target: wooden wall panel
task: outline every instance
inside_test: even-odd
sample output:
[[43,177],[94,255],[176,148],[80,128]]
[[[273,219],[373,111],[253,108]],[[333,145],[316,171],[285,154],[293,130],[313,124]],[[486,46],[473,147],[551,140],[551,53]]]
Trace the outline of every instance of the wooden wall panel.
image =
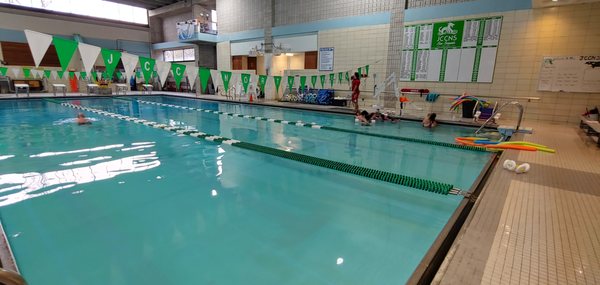
[[[6,65],[27,66],[34,66],[34,61],[29,47],[27,43],[5,42],[1,42],[2,54]],[[52,44],[48,49],[46,53],[41,62],[40,66],[45,67],[60,67],[60,65],[56,51]]]

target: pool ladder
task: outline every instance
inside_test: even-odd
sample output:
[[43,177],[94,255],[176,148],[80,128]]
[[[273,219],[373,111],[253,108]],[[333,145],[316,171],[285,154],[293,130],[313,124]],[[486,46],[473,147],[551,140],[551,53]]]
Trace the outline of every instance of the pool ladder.
[[0,268],[0,284],[11,285],[27,285],[27,283],[24,278],[20,275],[18,273]]
[[523,116],[524,110],[523,106],[518,102],[517,101],[513,101],[511,102],[505,103],[502,105],[496,110],[493,113],[480,127],[476,130],[475,135],[478,135],[489,122],[494,119],[495,115],[502,111],[506,106],[513,105],[517,107],[519,111],[519,114],[517,124],[514,130],[514,132],[518,132],[519,131]]

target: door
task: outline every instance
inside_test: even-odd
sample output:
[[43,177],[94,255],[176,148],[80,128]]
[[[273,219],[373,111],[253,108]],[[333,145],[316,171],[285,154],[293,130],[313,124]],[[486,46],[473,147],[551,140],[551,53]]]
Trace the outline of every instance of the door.
[[232,70],[242,70],[243,68],[243,56],[233,56],[232,59]]
[[255,57],[248,57],[248,63],[247,61],[248,70],[255,70],[253,71],[257,72],[257,58]]
[[305,52],[305,58],[304,69],[317,69],[318,52],[316,51],[308,51],[310,52]]

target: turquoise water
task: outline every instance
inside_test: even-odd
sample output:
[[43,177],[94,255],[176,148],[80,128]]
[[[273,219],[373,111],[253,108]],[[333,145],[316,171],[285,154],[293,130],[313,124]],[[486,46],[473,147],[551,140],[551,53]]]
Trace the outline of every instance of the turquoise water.
[[[78,111],[57,104],[38,100],[20,101],[0,101],[0,215],[21,272],[31,285],[58,284],[404,284],[460,202],[460,197],[439,195],[355,176],[219,144],[90,113],[85,114],[95,120],[91,126],[77,126],[72,120]],[[432,169],[421,176],[442,181],[449,177],[458,185],[468,185],[479,173],[489,155],[469,152],[448,154],[447,148],[410,145],[395,141],[396,145],[363,135],[331,134],[322,131],[167,108],[109,99],[87,99],[76,102],[82,105],[174,124],[183,124],[210,133],[275,147],[294,146],[292,150],[341,161],[350,160],[364,165],[390,156],[403,161],[387,164],[400,174],[413,169]],[[264,112],[270,116],[313,116],[324,122],[348,119],[342,116],[306,112],[298,113],[268,108],[252,107],[249,112]],[[438,168],[436,161],[450,155],[457,158],[454,169]],[[389,148],[388,156],[372,157],[367,149]],[[215,108],[237,108],[224,103]]]

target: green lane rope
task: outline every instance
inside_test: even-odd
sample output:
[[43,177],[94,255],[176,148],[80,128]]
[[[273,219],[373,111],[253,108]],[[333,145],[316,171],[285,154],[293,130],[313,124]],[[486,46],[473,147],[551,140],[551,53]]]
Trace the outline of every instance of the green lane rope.
[[372,133],[356,130],[352,130],[340,128],[324,126],[311,123],[305,123],[301,121],[295,121],[297,122],[276,119],[232,113],[198,108],[188,107],[170,104],[139,100],[130,100],[145,104],[154,105],[180,109],[209,113],[220,115],[226,115],[232,117],[244,118],[277,123],[297,126],[341,132],[364,135],[396,140],[417,143],[427,144],[439,146],[473,151],[486,152],[490,152],[487,148],[475,146],[469,146],[437,141],[433,141],[415,138],[406,137]]
[[460,189],[456,189],[450,184],[444,183],[387,172],[349,164],[281,150],[273,148],[240,141],[228,138],[204,133],[194,129],[187,129],[180,127],[172,126],[142,119],[81,106],[63,102],[53,101],[63,106],[86,111],[127,121],[169,131],[175,132],[182,135],[186,135],[200,139],[226,144],[240,148],[296,161],[356,175],[427,191],[445,195],[451,194],[460,193]]

